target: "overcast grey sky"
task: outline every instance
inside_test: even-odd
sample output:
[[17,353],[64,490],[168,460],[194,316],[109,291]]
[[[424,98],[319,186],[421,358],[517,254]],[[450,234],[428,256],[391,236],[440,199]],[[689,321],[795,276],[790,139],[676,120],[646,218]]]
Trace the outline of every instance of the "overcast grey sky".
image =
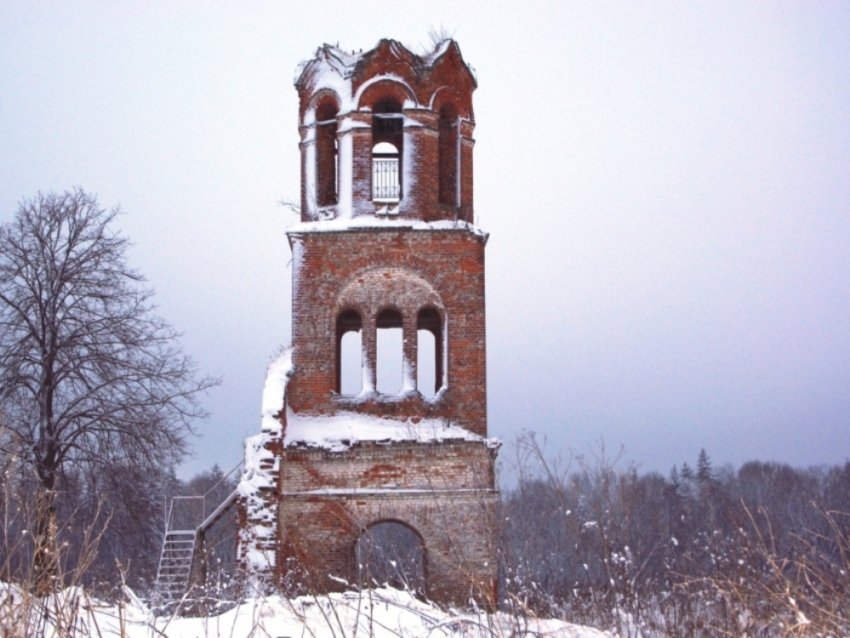
[[241,459],[243,438],[258,431],[262,382],[270,355],[289,340],[290,257],[284,231],[296,218],[277,202],[299,197],[297,102],[292,83],[296,65],[325,41],[359,51],[388,36],[414,47],[428,43],[428,27],[446,28],[476,71],[475,215],[491,236],[487,254],[489,412],[491,433],[509,441],[524,429],[547,435],[551,451],[567,447],[584,454],[600,439],[645,469],[666,470],[706,449],[716,462],[737,464],[755,458],[802,465],[845,462],[850,456],[850,3],[767,3],[440,2],[402,3],[13,2],[0,0],[0,223],[10,220],[22,198],[79,185],[126,211],[120,226],[134,243],[130,262],[149,277],[163,316],[185,333],[183,344],[207,373],[222,375],[225,382],[205,400],[210,413],[182,476],[219,464],[227,470]]

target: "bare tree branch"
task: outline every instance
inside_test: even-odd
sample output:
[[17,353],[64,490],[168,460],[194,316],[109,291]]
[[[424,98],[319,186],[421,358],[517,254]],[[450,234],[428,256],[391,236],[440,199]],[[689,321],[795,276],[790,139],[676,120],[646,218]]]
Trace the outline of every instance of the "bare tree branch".
[[14,220],[0,229],[0,394],[6,425],[20,447],[19,454],[32,467],[48,500],[55,489],[57,478],[66,467],[86,471],[114,461],[161,469],[177,461],[186,452],[186,439],[194,420],[206,414],[197,401],[198,395],[218,382],[213,378],[197,376],[196,366],[177,346],[178,335],[169,324],[153,313],[152,292],[144,287],[144,278],[125,263],[128,240],[110,228],[119,209],[103,210],[94,197],[79,189],[59,194],[48,193],[22,203]]

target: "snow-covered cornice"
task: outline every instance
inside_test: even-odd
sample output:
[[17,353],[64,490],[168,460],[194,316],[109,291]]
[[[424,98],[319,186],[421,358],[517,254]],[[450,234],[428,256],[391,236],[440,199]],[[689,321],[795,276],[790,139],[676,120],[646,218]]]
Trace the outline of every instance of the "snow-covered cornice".
[[323,91],[330,91],[337,97],[340,113],[357,110],[359,100],[367,85],[384,79],[399,83],[406,87],[413,99],[411,107],[429,107],[440,87],[464,85],[470,94],[478,85],[472,68],[463,60],[458,44],[449,38],[441,42],[431,51],[423,55],[412,52],[396,40],[382,39],[375,48],[366,52],[347,52],[335,45],[325,44],[318,48],[313,58],[302,62],[297,66],[294,84],[302,96],[314,96]]

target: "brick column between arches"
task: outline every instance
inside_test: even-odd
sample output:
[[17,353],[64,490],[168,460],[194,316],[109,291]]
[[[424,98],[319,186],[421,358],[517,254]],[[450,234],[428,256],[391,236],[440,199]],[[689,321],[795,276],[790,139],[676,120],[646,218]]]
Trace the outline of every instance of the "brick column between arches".
[[367,393],[375,391],[376,387],[377,353],[377,342],[375,318],[372,314],[362,317],[362,347],[363,351],[362,386],[362,390]]
[[418,341],[416,315],[406,308],[403,314],[403,378],[404,382],[402,392],[417,389]]

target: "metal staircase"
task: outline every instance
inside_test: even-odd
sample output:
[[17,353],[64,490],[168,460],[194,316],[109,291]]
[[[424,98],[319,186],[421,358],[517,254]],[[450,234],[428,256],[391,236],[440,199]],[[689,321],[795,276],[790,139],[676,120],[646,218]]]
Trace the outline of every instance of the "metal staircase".
[[205,498],[201,496],[178,496],[171,499],[166,518],[166,526],[160,559],[157,572],[156,593],[160,604],[167,605],[182,598],[189,589],[198,533],[197,528],[205,517]]
[[157,590],[164,605],[180,599],[189,589],[190,579],[196,542],[196,530],[173,530],[166,532],[162,548],[157,574]]
[[237,502],[238,490],[233,491],[208,513],[207,500],[212,491],[241,468],[241,462],[203,495],[172,497],[165,516],[165,529],[162,547],[152,599],[154,606],[167,611],[183,599],[194,585],[204,586],[206,577],[206,552],[205,541],[207,533]]

